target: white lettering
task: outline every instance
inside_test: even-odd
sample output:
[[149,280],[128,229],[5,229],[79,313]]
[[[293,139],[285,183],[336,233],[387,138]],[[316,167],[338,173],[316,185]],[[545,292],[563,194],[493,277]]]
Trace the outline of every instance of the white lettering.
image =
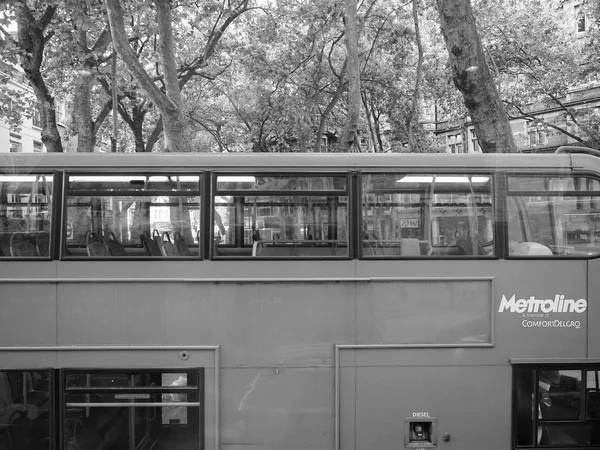
[[428,418],[430,417],[428,412],[413,412],[412,415],[413,418]]
[[556,294],[552,299],[536,299],[533,295],[526,299],[524,298],[517,299],[515,293],[509,298],[505,295],[502,296],[498,312],[502,312],[507,311],[520,314],[525,313],[535,313],[539,312],[547,314],[552,313],[566,313],[573,312],[581,314],[587,310],[587,300],[582,298],[577,300],[571,299],[565,299],[564,295]]

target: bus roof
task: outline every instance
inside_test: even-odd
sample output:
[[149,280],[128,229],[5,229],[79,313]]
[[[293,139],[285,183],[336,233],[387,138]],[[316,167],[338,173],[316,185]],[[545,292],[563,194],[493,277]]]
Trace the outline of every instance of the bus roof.
[[484,154],[431,154],[409,153],[380,154],[366,153],[328,153],[324,154],[304,153],[156,153],[6,153],[0,155],[0,170],[9,172],[21,170],[44,169],[83,171],[110,169],[127,171],[156,170],[168,168],[178,171],[187,171],[199,169],[235,171],[250,170],[267,172],[284,169],[288,171],[317,170],[328,171],[401,169],[412,170],[427,168],[434,170],[483,170],[582,169],[586,168],[600,173],[600,158],[582,154],[508,154],[504,153]]

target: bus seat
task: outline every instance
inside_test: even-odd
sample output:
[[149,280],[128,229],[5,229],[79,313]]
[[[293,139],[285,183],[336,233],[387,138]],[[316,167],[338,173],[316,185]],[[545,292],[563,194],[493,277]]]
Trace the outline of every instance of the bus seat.
[[258,241],[255,240],[253,243],[252,252],[252,256],[254,257],[259,256],[262,252],[262,244]]
[[400,252],[401,256],[421,256],[421,250],[419,240],[414,238],[405,238],[401,240]]
[[458,255],[485,255],[486,253],[477,235],[469,232],[466,236],[462,236],[459,234],[456,235],[456,246],[458,249]]
[[10,241],[11,233],[5,232],[0,234],[0,256],[9,257],[10,257]]
[[45,257],[49,256],[49,233],[45,231],[40,231],[36,236],[35,244],[38,255]]
[[158,257],[162,256],[159,246],[156,241],[150,238],[148,233],[143,233],[139,236],[143,247],[145,250],[148,256]]
[[89,257],[108,256],[108,254],[105,247],[100,240],[95,232],[91,231],[87,231],[85,237],[85,243],[87,252]]
[[35,247],[27,238],[24,233],[20,232],[16,232],[11,234],[10,241],[10,253],[12,257],[32,257],[37,256]]
[[174,242],[180,255],[183,256],[192,256],[191,252],[188,245],[183,237],[180,233],[176,231],[174,234]]
[[548,247],[544,245],[534,242],[509,242],[509,255],[514,256],[549,256],[553,255],[552,250]]
[[109,255],[112,256],[127,256],[125,249],[121,243],[117,239],[114,232],[110,231],[105,234],[104,244]]
[[171,240],[169,233],[166,231],[164,231],[159,241],[159,246],[163,255],[167,257],[172,256],[180,256],[179,251],[176,246]]

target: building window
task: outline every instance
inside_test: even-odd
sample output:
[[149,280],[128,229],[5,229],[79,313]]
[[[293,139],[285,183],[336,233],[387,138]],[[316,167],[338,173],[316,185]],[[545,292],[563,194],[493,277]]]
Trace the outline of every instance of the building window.
[[66,108],[65,103],[61,101],[57,101],[55,105],[56,111],[56,119],[58,124],[64,124],[66,117]]
[[528,128],[529,146],[541,146],[547,144],[547,131],[545,127],[541,123],[533,122],[528,124]]
[[581,5],[576,5],[574,8],[575,24],[575,28],[577,33],[585,33],[589,28],[588,19],[587,15],[583,11]]
[[21,153],[22,151],[22,143],[14,140],[11,140],[10,143],[10,152],[13,153]]
[[478,143],[478,139],[476,134],[474,128],[472,128],[468,130],[468,131],[470,143],[471,148],[473,152],[477,153],[481,153],[481,149]]
[[34,152],[43,152],[43,146],[42,142],[36,141],[35,142],[34,140],[33,145]]
[[42,125],[41,116],[39,111],[36,107],[33,111],[32,118],[32,122],[33,126],[40,128],[42,128]]
[[463,142],[463,136],[461,131],[460,133],[452,134],[447,136],[447,147],[450,153],[464,153]]

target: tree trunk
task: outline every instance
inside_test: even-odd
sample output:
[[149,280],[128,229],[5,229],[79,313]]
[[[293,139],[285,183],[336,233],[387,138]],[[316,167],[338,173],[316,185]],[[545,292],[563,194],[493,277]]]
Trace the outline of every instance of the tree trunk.
[[360,145],[357,132],[358,131],[361,102],[360,89],[360,73],[358,53],[358,38],[356,14],[357,10],[357,0],[345,0],[345,29],[347,53],[347,65],[346,67],[348,79],[348,109],[345,127],[342,138],[341,145],[341,151],[351,151],[353,146],[360,150]]
[[464,103],[468,110],[480,145],[484,153],[505,152],[517,152],[508,118],[487,64],[471,7],[470,0],[437,0],[438,11],[442,31],[452,67],[454,84],[463,95]]
[[184,135],[184,123],[181,108],[182,102],[180,88],[174,51],[172,27],[172,20],[170,0],[155,0],[157,11],[158,26],[159,32],[160,51],[159,51],[162,62],[166,95],[174,104],[176,108],[163,113],[164,141],[165,151],[179,152],[187,150]]
[[168,0],[156,0],[161,47],[160,51],[163,65],[166,94],[160,91],[139,61],[135,53],[130,46],[123,21],[124,13],[119,0],[107,0],[106,5],[114,48],[130,72],[157,107],[162,115],[164,135],[164,151],[178,152],[187,150],[183,134],[184,126],[180,107],[181,99],[174,58],[172,35],[170,6]]
[[419,124],[419,110],[420,88],[422,75],[423,55],[423,49],[421,40],[418,16],[418,0],[413,0],[412,11],[413,18],[415,29],[415,38],[417,46],[418,54],[417,69],[411,109],[407,123],[408,137],[408,147],[411,152],[418,152],[418,147],[415,132]]
[[94,74],[82,67],[78,72],[77,81],[76,79],[73,101],[73,118],[77,127],[77,152],[94,152],[94,140],[93,125],[91,107],[91,101],[92,83],[94,78]]
[[58,130],[55,107],[55,100],[46,85],[41,72],[41,68],[46,40],[44,32],[57,9],[56,5],[47,6],[40,18],[36,19],[33,14],[28,8],[26,2],[17,2],[15,10],[18,27],[18,44],[21,50],[21,66],[30,85],[35,93],[38,104],[42,125],[41,138],[48,152],[63,152],[61,137]]

